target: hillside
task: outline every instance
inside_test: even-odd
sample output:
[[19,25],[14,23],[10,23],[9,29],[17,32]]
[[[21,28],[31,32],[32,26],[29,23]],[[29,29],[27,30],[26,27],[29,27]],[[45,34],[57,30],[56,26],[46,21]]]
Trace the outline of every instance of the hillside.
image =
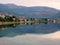
[[12,14],[16,16],[20,16],[33,17],[46,18],[56,18],[54,17],[59,18],[60,18],[59,11],[60,13],[60,10],[55,9],[50,7],[38,6],[28,7],[22,6],[18,6],[14,4],[0,4],[0,13],[7,13]]

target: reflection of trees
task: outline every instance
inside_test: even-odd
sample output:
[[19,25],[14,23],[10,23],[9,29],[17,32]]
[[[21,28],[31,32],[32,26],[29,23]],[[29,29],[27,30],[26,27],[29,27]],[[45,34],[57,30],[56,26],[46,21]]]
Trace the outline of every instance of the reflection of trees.
[[[13,28],[12,29],[0,30],[0,37],[4,37],[5,36],[9,37],[13,37],[17,35],[28,34],[26,33],[37,34],[47,34],[52,33],[58,31],[59,31],[60,27],[60,24],[42,24],[38,25],[40,24],[35,24],[31,26],[30,24],[26,25],[16,24],[12,24],[10,25],[6,25],[9,29],[9,27],[13,27]],[[4,25],[0,26],[0,27],[4,26],[2,27],[5,27],[5,25],[3,26]],[[15,28],[14,28],[14,26],[18,26]],[[19,26],[16,25],[21,25]]]
[[[4,29],[12,27],[13,28],[19,25],[31,25],[38,24],[42,24],[39,22],[35,22],[37,23],[33,22],[31,23],[16,23],[12,24],[14,23],[8,24],[2,24],[0,25],[0,29]],[[47,24],[47,22],[43,23],[46,24]]]
[[16,27],[18,25],[16,24],[7,24],[3,25],[0,25],[0,29],[6,29],[12,27]]

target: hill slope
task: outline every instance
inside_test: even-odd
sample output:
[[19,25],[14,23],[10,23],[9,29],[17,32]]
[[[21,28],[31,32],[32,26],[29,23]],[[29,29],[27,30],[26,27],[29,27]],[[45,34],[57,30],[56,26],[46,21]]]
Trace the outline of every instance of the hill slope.
[[60,12],[59,10],[49,7],[38,6],[28,7],[22,6],[18,6],[14,4],[0,4],[0,12],[5,13],[14,14],[12,15],[19,16],[23,16],[30,17],[34,17],[47,18],[52,18],[57,17],[55,18],[60,18],[59,12]]

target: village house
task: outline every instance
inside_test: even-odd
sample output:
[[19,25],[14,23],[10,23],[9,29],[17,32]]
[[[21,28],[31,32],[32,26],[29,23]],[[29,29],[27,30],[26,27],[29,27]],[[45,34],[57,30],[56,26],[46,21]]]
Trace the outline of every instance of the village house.
[[0,17],[5,18],[5,15],[1,13],[0,12]]
[[27,19],[24,17],[22,16],[18,18],[20,21],[25,21],[26,23]]

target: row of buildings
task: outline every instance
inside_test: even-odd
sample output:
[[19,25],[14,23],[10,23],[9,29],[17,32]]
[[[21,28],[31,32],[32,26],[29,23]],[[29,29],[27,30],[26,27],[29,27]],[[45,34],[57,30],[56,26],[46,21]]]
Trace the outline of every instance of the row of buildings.
[[0,17],[4,18],[7,17],[5,18],[12,17],[13,21],[17,20],[27,22],[36,22],[34,21],[39,22],[43,22],[41,21],[52,23],[60,23],[60,18],[54,19],[42,18],[27,18],[23,16],[18,17],[18,18],[10,14],[4,14],[0,13]]

